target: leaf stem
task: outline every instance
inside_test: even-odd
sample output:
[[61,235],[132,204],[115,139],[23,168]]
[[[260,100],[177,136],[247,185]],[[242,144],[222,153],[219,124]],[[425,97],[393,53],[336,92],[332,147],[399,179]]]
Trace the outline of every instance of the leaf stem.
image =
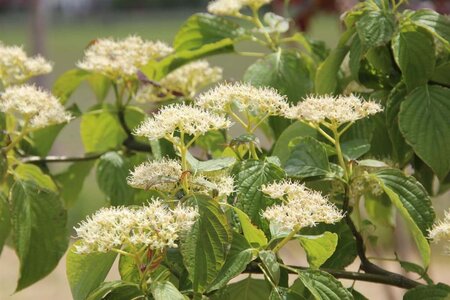
[[295,226],[291,232],[285,237],[284,237],[282,241],[275,246],[272,251],[275,253],[276,253],[288,242],[289,242],[300,229],[298,226]]

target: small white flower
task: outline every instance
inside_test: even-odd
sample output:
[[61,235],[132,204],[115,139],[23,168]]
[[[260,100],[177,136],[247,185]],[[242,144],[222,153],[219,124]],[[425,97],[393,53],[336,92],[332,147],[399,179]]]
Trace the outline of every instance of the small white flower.
[[30,78],[39,75],[50,73],[52,70],[52,64],[40,56],[32,57],[28,57],[22,47],[14,46],[5,46],[0,43],[0,81],[6,86],[23,83]]
[[377,113],[382,111],[382,107],[378,103],[371,101],[365,101],[352,94],[347,96],[332,96],[328,95],[322,96],[316,96],[312,95],[307,97],[301,102],[285,111],[286,118],[303,120],[315,123],[332,122],[339,124],[355,121]]
[[127,246],[141,247],[146,246],[153,250],[163,251],[167,247],[177,248],[176,242],[181,235],[192,227],[196,220],[198,213],[196,209],[189,207],[178,206],[173,209],[168,208],[165,204],[158,199],[153,199],[151,202],[144,206],[138,208],[118,207],[103,208],[98,211],[91,217],[80,223],[79,227],[75,228],[78,237],[82,242],[77,246],[75,251],[80,254],[86,254],[96,252],[106,252],[116,249],[121,249]]
[[198,106],[220,112],[228,112],[233,104],[241,111],[249,111],[255,114],[280,115],[288,109],[289,107],[285,96],[279,94],[275,89],[268,87],[256,87],[246,83],[237,82],[235,83],[227,83],[221,84],[200,95],[195,102]]
[[433,240],[434,243],[439,243],[437,242],[444,241],[448,243],[446,247],[446,251],[449,256],[450,254],[450,210],[445,213],[445,215],[444,219],[435,223],[431,230],[429,230],[429,238]]
[[6,89],[0,96],[0,111],[7,113],[16,113],[21,115],[25,119],[29,119],[29,123],[30,127],[35,129],[45,127],[50,125],[62,123],[70,121],[72,117],[70,113],[66,112],[64,108],[58,100],[58,99],[48,92],[41,89],[33,85],[21,85],[17,86],[12,86]]
[[191,180],[191,184],[193,185],[197,192],[209,194],[212,191],[216,191],[218,196],[220,197],[224,196],[228,196],[234,192],[234,179],[230,176],[220,172],[216,174],[204,174],[194,175]]
[[135,134],[139,136],[144,136],[151,140],[170,137],[177,131],[192,135],[202,135],[209,131],[229,128],[231,126],[231,122],[225,117],[221,115],[213,113],[201,108],[183,104],[176,104],[163,107],[161,110],[146,120],[135,130]]
[[144,66],[150,61],[159,59],[171,53],[173,49],[163,42],[144,41],[141,37],[135,36],[130,36],[122,40],[116,40],[109,38],[97,40],[86,49],[84,59],[76,64],[78,67],[88,71],[102,74],[114,80],[121,78],[126,78],[135,77],[138,69]]
[[279,205],[274,205],[266,209],[262,215],[270,222],[277,226],[283,231],[291,231],[297,228],[310,227],[322,222],[330,224],[338,222],[343,216],[342,212],[338,209],[318,192],[310,190],[302,185],[289,181],[282,181],[282,182],[270,184],[262,187],[262,191],[267,194],[272,198],[277,199],[281,199],[285,202]]
[[239,11],[243,8],[243,4],[241,0],[216,0],[209,2],[209,3],[207,7],[208,12],[215,15],[224,16],[234,16],[239,15]]

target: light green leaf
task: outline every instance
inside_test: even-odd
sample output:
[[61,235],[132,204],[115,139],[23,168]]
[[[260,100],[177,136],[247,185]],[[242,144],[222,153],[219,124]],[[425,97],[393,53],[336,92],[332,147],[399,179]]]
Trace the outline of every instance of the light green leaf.
[[233,172],[236,186],[237,196],[237,201],[236,206],[244,212],[250,217],[251,222],[257,226],[261,226],[261,210],[263,210],[274,201],[263,194],[261,190],[262,185],[266,184],[275,180],[282,179],[285,175],[283,170],[278,166],[267,161],[247,160],[235,165]]
[[368,192],[364,194],[364,204],[366,212],[370,221],[376,225],[379,226],[394,228],[396,223],[396,213],[395,208],[390,200],[386,194],[378,195],[374,195]]
[[77,162],[73,163],[64,171],[54,176],[54,178],[59,185],[60,189],[61,196],[64,200],[66,207],[70,207],[74,205],[83,187],[84,182],[87,176],[89,175],[94,163],[93,161],[86,161],[84,162]]
[[329,274],[325,272],[317,270],[307,270],[299,273],[299,279],[305,286],[309,290],[316,300],[344,300],[346,299],[351,300],[354,298],[349,291],[342,286],[342,283]]
[[335,92],[338,86],[338,74],[341,65],[350,47],[344,46],[338,46],[337,48],[333,49],[328,57],[319,66],[316,73],[315,80],[315,92],[322,95]]
[[247,241],[251,244],[255,244],[259,247],[261,247],[267,245],[268,241],[263,231],[261,230],[251,223],[251,221],[247,214],[246,214],[241,210],[239,208],[233,207],[233,209],[238,217],[242,227],[243,233]]
[[62,104],[65,104],[73,92],[77,89],[79,85],[91,75],[89,72],[79,69],[72,69],[67,71],[57,78],[54,84],[52,89],[52,93],[60,100]]
[[129,174],[130,166],[127,159],[117,152],[108,152],[101,156],[98,162],[96,174],[97,183],[101,191],[106,195],[109,202],[115,206],[120,205],[133,204],[134,191],[128,184],[126,179]]
[[435,48],[433,38],[428,32],[420,28],[404,27],[394,38],[392,42],[392,48],[395,60],[402,72],[402,75],[407,86],[408,90],[412,90],[418,86],[426,84],[433,74],[435,66]]
[[154,300],[168,300],[166,299],[175,300],[185,300],[185,298],[181,293],[170,281],[166,281],[160,282],[161,281],[157,281],[152,283],[150,287]]
[[222,158],[212,159],[204,161],[200,161],[198,160],[189,153],[188,152],[187,159],[189,164],[191,168],[191,171],[195,173],[198,172],[213,172],[223,170],[229,168],[235,164],[236,160],[236,159],[232,157],[228,157]]
[[99,74],[91,74],[88,78],[88,82],[96,97],[98,102],[101,103],[103,102],[107,95],[112,82],[109,78],[103,75]]
[[369,142],[367,140],[363,139],[356,139],[352,140],[346,141],[341,144],[342,151],[345,157],[349,160],[355,160],[359,158],[368,152],[369,152],[371,146]]
[[112,112],[104,110],[96,110],[84,114],[81,119],[80,130],[81,138],[86,152],[105,152],[105,151],[117,148],[126,139],[126,133],[120,125],[118,118]]
[[57,192],[57,188],[55,184],[50,176],[43,173],[41,169],[38,166],[30,164],[20,164],[14,171],[14,177],[16,181],[31,181],[35,182],[38,186],[42,188],[47,189],[56,193]]
[[259,256],[264,266],[272,281],[275,285],[278,285],[280,278],[280,264],[278,263],[276,254],[272,251],[267,250],[263,250],[259,252]]
[[430,166],[440,179],[444,179],[450,168],[450,130],[450,122],[447,120],[450,115],[450,89],[435,85],[428,85],[415,88],[401,105],[399,116],[399,121],[400,129],[407,141],[412,147],[417,155],[429,166]]
[[408,290],[405,294],[403,298],[405,300],[424,300],[422,299],[431,300],[448,300],[450,296],[450,286],[440,283],[436,285],[421,286]]
[[389,197],[398,210],[408,226],[412,234],[421,255],[423,263],[425,267],[429,265],[430,257],[430,248],[426,238],[428,229],[433,225],[435,216],[430,199],[422,185],[412,176],[406,177],[400,170],[392,169],[385,169],[373,174],[385,192]]
[[20,261],[20,278],[17,286],[16,291],[22,290],[46,276],[54,269],[65,252],[68,244],[68,238],[66,230],[67,214],[63,207],[58,195],[53,191],[39,184],[42,181],[46,181],[41,174],[41,178],[33,180],[17,180],[14,184],[11,190],[10,197],[15,249]]
[[383,45],[387,43],[391,38],[395,30],[395,17],[393,14],[378,10],[376,11],[366,11],[362,16],[356,23],[356,29],[362,44],[370,48]]
[[338,234],[326,231],[321,235],[315,236],[311,236],[301,235],[297,238],[305,251],[307,255],[307,259],[309,264],[311,268],[318,268],[324,263],[332,256],[336,249],[338,242]]
[[303,178],[318,176],[325,176],[331,172],[329,164],[328,157],[326,150],[319,141],[311,137],[302,137],[292,150],[290,155],[285,164],[285,170],[288,176]]
[[74,300],[85,300],[89,294],[101,284],[106,277],[114,262],[117,255],[115,252],[103,253],[79,254],[75,253],[75,246],[81,242],[77,242],[72,245],[68,251],[66,259],[66,271],[72,294]]
[[181,245],[181,251],[184,263],[189,273],[189,277],[192,282],[194,292],[204,292],[209,284],[215,279],[225,262],[228,248],[232,238],[232,233],[228,223],[227,218],[217,202],[207,197],[198,195],[190,199],[192,202],[197,205],[200,216],[197,221],[184,240]]
[[2,193],[0,193],[0,253],[1,255],[5,242],[9,235],[11,230],[11,222],[10,209],[7,197]]
[[422,9],[414,12],[410,14],[410,20],[414,22],[418,26],[424,28],[432,33],[443,42],[449,45],[450,43],[450,21],[449,16],[441,15],[434,11],[429,9]]

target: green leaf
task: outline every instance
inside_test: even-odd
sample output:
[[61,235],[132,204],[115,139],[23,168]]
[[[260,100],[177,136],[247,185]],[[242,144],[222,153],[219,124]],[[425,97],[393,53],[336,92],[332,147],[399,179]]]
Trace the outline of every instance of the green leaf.
[[410,19],[414,24],[423,28],[427,30],[433,34],[443,42],[449,45],[450,43],[450,21],[448,17],[449,16],[441,15],[434,11],[429,9],[422,9],[414,12],[410,15]]
[[349,160],[355,160],[359,158],[368,152],[369,152],[371,146],[369,142],[367,140],[363,139],[356,139],[352,140],[346,141],[341,144],[342,151],[345,157]]
[[140,283],[140,278],[139,271],[136,266],[134,258],[129,256],[121,255],[120,254],[119,260],[119,264],[118,268],[121,280],[128,282],[136,283]]
[[399,260],[399,263],[402,268],[408,272],[413,272],[417,274],[427,282],[427,284],[432,285],[433,283],[432,279],[428,276],[427,271],[422,267],[421,266],[411,262]]
[[430,166],[440,179],[443,179],[450,170],[450,139],[450,125],[447,118],[450,114],[450,89],[435,85],[431,86],[426,85],[416,88],[408,95],[406,99],[401,105],[399,116],[399,121],[400,129],[407,141],[412,147],[417,155],[429,166]]
[[432,77],[431,76],[431,81],[438,83],[445,86],[450,86],[450,77],[447,75],[450,74],[450,61],[447,61],[436,65],[434,73]]
[[312,137],[317,137],[317,131],[309,126],[301,122],[295,122],[285,129],[279,137],[273,146],[272,155],[278,157],[280,160],[283,167],[289,156],[290,152],[288,145],[292,139],[299,137],[311,136]]
[[421,300],[425,299],[430,300],[448,300],[450,296],[450,286],[440,283],[436,285],[421,286],[408,290],[405,294],[403,298],[405,300]]
[[228,256],[225,263],[215,279],[207,290],[210,292],[219,289],[223,287],[232,279],[239,275],[245,270],[247,266],[253,259],[253,249],[247,249],[230,256],[231,252]]
[[299,273],[299,279],[317,300],[343,300],[347,299],[350,300],[354,298],[349,291],[343,287],[341,283],[331,275],[325,272],[317,270],[307,270]]
[[235,164],[236,160],[234,157],[227,157],[207,160],[205,161],[200,161],[198,160],[189,153],[188,152],[187,159],[187,160],[191,168],[192,172],[196,173],[197,172],[213,172],[223,170],[229,168]]
[[238,217],[242,227],[243,233],[248,243],[255,245],[255,243],[257,247],[262,247],[266,245],[267,245],[268,241],[263,231],[261,230],[251,223],[251,221],[247,214],[246,214],[241,210],[239,208],[233,207],[233,209]]
[[0,254],[1,254],[6,240],[9,236],[11,229],[11,220],[10,209],[8,201],[6,196],[2,193],[0,193]]
[[75,251],[75,246],[81,242],[77,242],[72,245],[68,251],[66,259],[66,273],[74,300],[85,300],[89,294],[101,284],[106,277],[114,262],[117,255],[115,252],[103,253],[77,254]]
[[426,238],[428,229],[433,225],[435,216],[430,199],[422,185],[412,176],[406,177],[400,170],[392,169],[385,169],[373,174],[400,213],[406,222],[412,234],[421,255],[424,266],[428,266],[430,259],[430,248]]
[[336,249],[338,242],[338,234],[325,231],[322,235],[315,236],[311,236],[301,235],[297,238],[305,251],[307,255],[307,259],[309,264],[311,268],[318,268],[324,263],[332,256]]
[[304,178],[319,176],[325,176],[331,172],[326,150],[319,141],[311,137],[302,137],[292,150],[290,155],[285,164],[285,170],[288,176]]
[[355,35],[351,43],[349,51],[349,66],[352,77],[355,81],[359,81],[359,73],[361,62],[361,61],[364,57],[365,52],[367,51],[366,47],[362,44],[361,40],[358,35]]
[[236,206],[244,212],[250,217],[251,222],[257,226],[261,226],[261,210],[263,210],[274,201],[263,194],[261,190],[262,185],[266,184],[275,180],[282,179],[285,175],[283,170],[278,166],[265,160],[266,161],[250,160],[246,160],[235,166],[234,170],[237,198]]
[[161,281],[157,281],[152,283],[150,287],[154,300],[168,300],[166,299],[175,300],[185,300],[185,298],[180,292],[170,281],[166,281],[160,282]]
[[382,11],[375,11],[366,11],[362,16],[356,23],[356,29],[360,39],[362,43],[366,46],[370,48],[383,45],[387,43],[391,38],[395,30],[395,17],[393,14]]
[[181,245],[181,251],[184,263],[189,273],[189,277],[192,282],[192,287],[195,292],[204,292],[209,284],[214,280],[225,262],[228,248],[232,238],[232,233],[227,221],[226,216],[220,207],[218,203],[207,197],[201,196],[192,197],[192,200],[198,207],[200,216],[195,224],[184,240]]
[[278,263],[276,254],[272,251],[267,250],[263,250],[259,252],[259,256],[264,266],[272,281],[275,285],[279,285],[280,275],[280,264]]
[[374,195],[369,192],[364,194],[364,203],[366,212],[370,221],[376,225],[379,226],[394,228],[396,223],[396,213],[395,208],[387,195],[383,193],[382,195]]
[[64,171],[54,176],[54,178],[60,187],[61,196],[64,200],[66,207],[70,207],[74,205],[83,187],[84,182],[87,176],[89,175],[94,163],[93,161],[87,161],[83,162],[77,162],[73,163]]
[[101,283],[99,287],[90,293],[86,300],[112,300],[135,299],[145,299],[144,295],[137,284],[116,280],[118,281],[107,282]]
[[67,71],[57,78],[54,84],[52,89],[52,93],[60,100],[62,104],[65,104],[73,92],[77,89],[79,85],[91,75],[89,72],[79,69],[72,69]]
[[14,235],[14,242],[16,251],[20,261],[20,278],[16,290],[17,291],[24,289],[47,275],[54,269],[65,252],[68,244],[68,238],[66,230],[67,214],[63,207],[58,195],[53,190],[47,189],[45,185],[40,185],[40,181],[45,183],[46,178],[42,175],[34,180],[17,180],[14,184],[11,190],[10,196],[12,219],[12,227]]
[[316,73],[315,80],[315,92],[322,95],[323,94],[334,93],[338,86],[338,74],[341,65],[350,47],[344,46],[338,46],[337,48],[333,49],[328,57],[319,66]]
[[81,138],[86,152],[104,152],[108,150],[114,149],[121,145],[126,137],[126,133],[120,125],[117,116],[111,112],[106,110],[96,110],[84,114],[81,119],[80,130]]
[[407,86],[408,90],[412,90],[418,86],[425,85],[434,73],[435,63],[435,48],[433,38],[427,31],[419,28],[404,27],[394,38],[392,42],[392,48],[395,60],[402,72],[402,75]]
[[191,50],[201,48],[203,45],[215,43],[227,38],[232,39],[242,36],[245,32],[244,28],[233,22],[222,17],[203,13],[199,13],[191,16],[181,27],[175,37],[173,45],[176,51]]
[[98,102],[101,103],[103,102],[107,95],[112,82],[109,78],[101,74],[91,74],[88,79],[89,84],[94,93],[96,97]]
[[134,191],[128,184],[126,179],[129,174],[130,166],[126,158],[117,152],[108,152],[101,156],[97,166],[96,177],[99,188],[107,197],[108,201],[114,206],[131,204],[133,203]]
[[251,300],[268,299],[271,291],[269,286],[266,281],[260,279],[256,279],[250,277],[232,284],[228,285],[224,293],[221,297],[216,299],[225,300],[237,300],[235,299],[244,300]]
[[261,59],[260,59],[248,68],[244,75],[244,81],[250,82],[253,86],[269,86],[278,90],[282,95],[286,95],[291,103],[296,103],[304,96],[308,94],[312,91],[312,84],[311,76],[301,56],[296,52],[280,49],[278,52],[270,54]]
[[323,268],[342,269],[352,263],[355,259],[357,255],[356,248],[356,243],[352,233],[350,229],[344,220],[343,220],[338,223],[334,224],[319,224],[312,228],[306,228],[302,229],[301,234],[314,235],[323,234],[328,231],[337,234],[339,238],[336,247],[336,249],[333,254],[322,266]]

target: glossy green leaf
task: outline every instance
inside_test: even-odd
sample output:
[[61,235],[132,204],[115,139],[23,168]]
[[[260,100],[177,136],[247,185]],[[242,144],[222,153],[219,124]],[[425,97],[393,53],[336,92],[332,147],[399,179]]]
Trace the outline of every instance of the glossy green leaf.
[[448,300],[450,296],[450,286],[440,283],[436,285],[427,285],[419,286],[415,288],[408,290],[405,294],[403,298],[405,300],[421,300],[425,299],[430,300]]
[[338,234],[329,232],[325,231],[322,235],[312,236],[301,235],[297,238],[305,251],[307,255],[307,259],[309,264],[311,268],[318,268],[324,263],[332,256],[336,249],[338,242]]
[[412,90],[418,86],[426,84],[433,74],[435,66],[435,50],[433,38],[428,32],[420,28],[408,27],[404,27],[394,38],[392,42],[392,48],[395,60],[402,72],[402,75],[407,86],[408,90]]
[[200,216],[190,232],[189,232],[181,245],[181,251],[184,263],[189,273],[189,277],[192,282],[194,292],[204,292],[209,284],[215,279],[224,264],[230,242],[232,238],[232,233],[225,215],[218,203],[204,196],[197,196],[190,199],[192,202],[197,205]]
[[349,291],[343,287],[341,282],[336,279],[331,275],[325,272],[317,270],[307,270],[299,273],[299,279],[317,300],[344,300],[346,299],[351,300],[354,298]]
[[1,255],[5,242],[9,235],[11,230],[11,220],[10,209],[7,197],[2,193],[0,193],[0,253]]
[[290,155],[285,164],[285,170],[288,176],[304,178],[319,176],[325,176],[331,172],[326,150],[319,141],[311,137],[302,137],[292,150]]
[[338,86],[338,74],[341,65],[350,47],[344,46],[339,46],[331,51],[330,55],[319,66],[316,73],[315,80],[315,92],[322,95],[335,92]]
[[384,191],[389,197],[394,205],[398,210],[408,226],[412,234],[421,255],[424,266],[428,266],[430,259],[430,247],[426,239],[428,229],[433,225],[435,216],[432,206],[430,198],[421,184],[413,177],[407,177],[400,170],[392,169],[385,169],[374,174]]
[[126,179],[129,174],[131,166],[126,158],[117,152],[108,152],[101,156],[98,162],[96,173],[96,177],[99,188],[107,197],[108,201],[114,206],[130,204],[133,204],[134,191],[128,184]]
[[137,284],[135,284],[123,281],[117,280],[118,281],[105,282],[100,284],[100,286],[90,293],[86,300],[111,300],[134,299],[145,299],[144,295]]
[[85,300],[90,293],[94,290],[104,281],[116,258],[117,254],[113,252],[107,253],[76,254],[75,250],[76,245],[81,242],[76,242],[69,248],[66,259],[66,273],[74,300]]
[[152,295],[154,299],[155,300],[168,300],[166,299],[175,300],[184,300],[186,299],[176,287],[169,281],[157,281],[152,283],[150,287]]
[[450,116],[450,89],[435,85],[427,85],[416,88],[412,91],[401,105],[399,116],[399,121],[400,129],[406,140],[412,147],[417,155],[429,166],[430,166],[440,179],[443,179],[450,170],[450,139],[450,124],[447,117]]
[[387,43],[391,38],[395,30],[395,15],[381,11],[373,11],[366,11],[362,16],[356,23],[356,28],[357,32],[362,44],[370,48],[383,45]]
[[243,232],[244,235],[248,243],[261,247],[267,245],[268,241],[263,231],[261,230],[251,223],[251,221],[247,214],[246,214],[241,210],[239,208],[233,207],[233,209],[239,219]]
[[86,152],[105,152],[105,151],[117,148],[126,139],[126,133],[120,125],[118,118],[112,112],[104,110],[96,110],[84,114],[81,119],[80,130],[81,138]]
[[68,238],[66,230],[67,214],[63,207],[59,197],[54,190],[47,189],[45,186],[39,185],[40,181],[45,181],[42,174],[40,180],[17,180],[14,184],[11,190],[10,196],[12,219],[12,225],[15,248],[20,261],[20,278],[17,286],[16,291],[22,290],[46,276],[54,269],[65,252],[68,245]]
[[278,166],[266,160],[262,161],[254,160],[245,160],[236,165],[233,171],[235,181],[237,196],[236,206],[244,212],[250,217],[251,222],[257,226],[261,226],[261,210],[263,210],[274,201],[264,195],[261,190],[262,185],[266,184],[275,180],[283,179],[284,175],[284,171]]
[[410,14],[410,20],[414,22],[418,26],[424,28],[434,34],[435,36],[448,45],[450,42],[450,21],[448,17],[449,16],[441,15],[434,11],[429,9],[422,9],[414,12]]

